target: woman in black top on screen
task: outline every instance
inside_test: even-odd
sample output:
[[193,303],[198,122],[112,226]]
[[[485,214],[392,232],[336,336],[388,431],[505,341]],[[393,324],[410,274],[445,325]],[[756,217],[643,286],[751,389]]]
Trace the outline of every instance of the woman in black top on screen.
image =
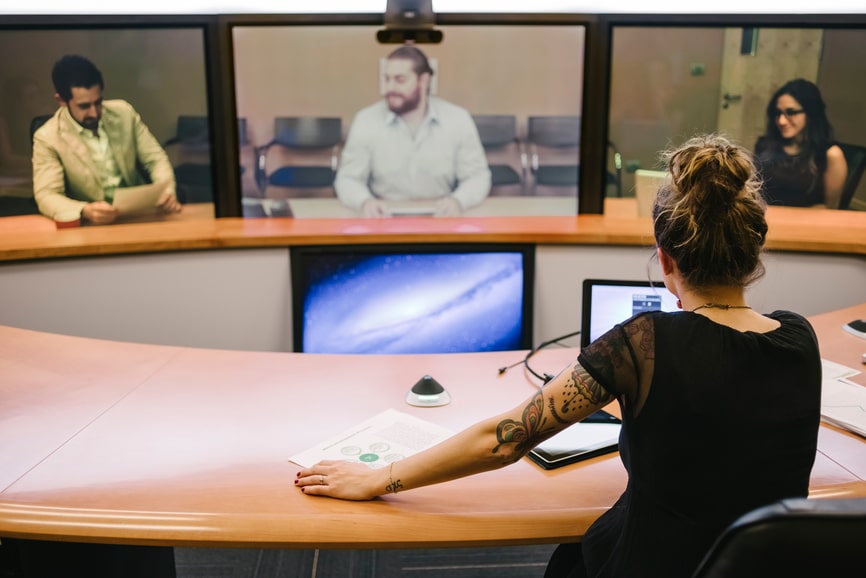
[[824,205],[830,208],[838,208],[841,195],[847,174],[847,166],[842,149],[834,142],[832,128],[827,118],[823,99],[817,85],[801,78],[788,82],[775,92],[767,105],[766,132],[758,140],[755,146],[756,161],[764,183],[763,193],[769,204],[806,207],[816,205]]
[[760,257],[767,230],[765,209],[750,153],[717,136],[696,137],[668,155],[671,183],[660,189],[653,210],[657,254],[667,288],[679,298],[683,312],[644,312],[622,322],[580,352],[578,359],[526,401],[512,409],[473,426],[434,447],[375,471],[359,463],[324,461],[298,472],[294,485],[307,494],[350,499],[367,499],[501,467],[519,460],[534,446],[616,399],[624,416],[619,453],[628,475],[628,485],[617,503],[591,526],[581,542],[558,547],[545,574],[551,577],[689,577],[718,535],[736,518],[751,509],[788,497],[806,497],[816,450],[820,411],[821,362],[815,334],[805,318],[785,310],[762,315],[746,305],[745,287],[763,274]]

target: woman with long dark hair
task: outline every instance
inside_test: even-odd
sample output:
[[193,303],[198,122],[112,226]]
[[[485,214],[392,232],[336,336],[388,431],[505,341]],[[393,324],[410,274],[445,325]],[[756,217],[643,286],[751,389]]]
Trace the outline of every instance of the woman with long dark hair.
[[806,79],[796,79],[788,82],[776,91],[766,107],[766,133],[759,138],[755,146],[756,162],[764,182],[763,194],[769,204],[796,206],[824,205],[830,208],[838,208],[842,191],[847,175],[847,164],[841,148],[834,141],[832,128],[826,114],[825,105],[818,87]]

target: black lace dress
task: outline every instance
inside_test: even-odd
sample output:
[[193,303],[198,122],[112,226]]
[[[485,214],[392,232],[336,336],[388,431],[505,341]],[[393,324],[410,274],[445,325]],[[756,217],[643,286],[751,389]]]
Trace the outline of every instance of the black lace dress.
[[619,325],[582,351],[578,359],[590,374],[621,401],[624,421],[620,442],[621,458],[629,474],[628,487],[615,506],[593,524],[583,540],[583,554],[588,576],[666,577],[690,576],[719,533],[742,513],[780,499],[807,496],[811,469],[815,458],[820,414],[821,360],[815,333],[803,316],[779,310],[767,316],[780,322],[780,327],[767,333],[739,332],[695,313],[643,313]]

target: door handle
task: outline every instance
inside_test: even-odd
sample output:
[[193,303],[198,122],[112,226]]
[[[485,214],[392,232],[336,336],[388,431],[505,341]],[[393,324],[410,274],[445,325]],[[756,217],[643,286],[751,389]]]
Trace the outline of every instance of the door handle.
[[731,103],[741,101],[743,96],[738,94],[737,95],[733,95],[727,92],[722,95],[723,101],[722,108],[727,109]]

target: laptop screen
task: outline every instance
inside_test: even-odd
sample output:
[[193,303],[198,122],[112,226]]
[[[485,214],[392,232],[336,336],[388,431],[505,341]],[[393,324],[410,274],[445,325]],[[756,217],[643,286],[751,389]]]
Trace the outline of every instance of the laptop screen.
[[662,281],[640,281],[585,279],[583,284],[581,330],[581,347],[585,347],[617,324],[641,312],[658,310],[672,312],[679,310],[676,297],[666,289]]

